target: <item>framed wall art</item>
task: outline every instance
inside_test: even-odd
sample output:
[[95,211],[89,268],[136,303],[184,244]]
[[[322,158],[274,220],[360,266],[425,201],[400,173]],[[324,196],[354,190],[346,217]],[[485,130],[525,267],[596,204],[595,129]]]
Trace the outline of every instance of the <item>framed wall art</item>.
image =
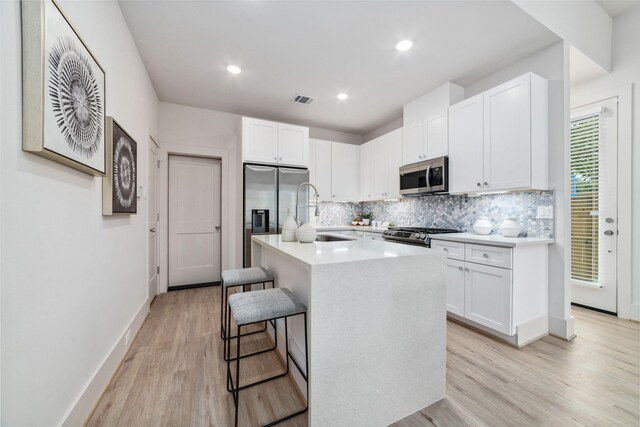
[[23,150],[49,159],[92,175],[104,175],[106,169],[105,142],[105,75],[104,71],[57,4],[52,0],[22,1],[23,73]]
[[105,175],[103,179],[103,215],[124,214],[137,214],[137,144],[112,117],[106,117],[106,140],[107,166]]

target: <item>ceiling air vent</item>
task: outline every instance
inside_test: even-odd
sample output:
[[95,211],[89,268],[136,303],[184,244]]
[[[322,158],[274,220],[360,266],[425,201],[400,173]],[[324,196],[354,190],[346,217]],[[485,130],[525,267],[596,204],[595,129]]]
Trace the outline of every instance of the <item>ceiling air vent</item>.
[[291,100],[292,103],[297,103],[301,104],[308,105],[314,102],[315,98],[307,96],[296,94]]

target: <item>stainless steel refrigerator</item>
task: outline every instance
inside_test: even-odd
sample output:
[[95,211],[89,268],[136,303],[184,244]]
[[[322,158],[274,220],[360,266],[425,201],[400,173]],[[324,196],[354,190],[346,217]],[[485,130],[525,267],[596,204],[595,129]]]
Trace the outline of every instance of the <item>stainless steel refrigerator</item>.
[[[289,208],[295,216],[295,204],[296,192],[300,184],[309,181],[309,171],[305,169],[244,164],[244,220],[243,239],[244,267],[251,267],[251,236],[255,234],[281,234],[282,225],[288,214]],[[309,187],[305,187],[300,191],[298,204],[302,206],[309,205]],[[306,207],[299,210],[300,225],[309,220],[309,211]]]

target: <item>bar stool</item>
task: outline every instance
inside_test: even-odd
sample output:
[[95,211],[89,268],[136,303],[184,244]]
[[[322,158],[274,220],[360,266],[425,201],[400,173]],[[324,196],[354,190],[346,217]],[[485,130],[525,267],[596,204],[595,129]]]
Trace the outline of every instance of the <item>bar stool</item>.
[[[285,330],[286,362],[286,370],[282,373],[244,385],[239,384],[241,357],[236,357],[236,364],[235,383],[232,377],[230,362],[230,345],[226,347],[227,375],[227,388],[233,395],[235,407],[235,426],[238,427],[239,401],[239,392],[244,389],[288,375],[290,367],[289,360],[291,359],[303,378],[307,383],[307,398],[309,389],[308,382],[307,308],[286,288],[272,288],[268,289],[233,294],[228,298],[229,308],[227,316],[227,330],[230,329],[231,315],[238,326],[237,341],[237,355],[240,355],[241,341],[241,329],[249,325],[284,318]],[[304,315],[305,353],[305,368],[304,372],[289,350],[288,339],[288,318],[300,314]],[[271,422],[266,426],[272,426],[306,412],[308,408],[308,402],[303,409]]]
[[[262,267],[253,267],[249,268],[226,270],[221,273],[221,321],[220,323],[221,337],[224,341],[224,347],[223,352],[224,360],[227,361],[227,351],[226,347],[229,339],[237,338],[234,336],[227,337],[227,330],[224,323],[227,307],[229,288],[242,286],[244,291],[246,286],[258,284],[262,284],[262,288],[265,289],[266,283],[271,282],[272,288],[275,286],[275,279],[272,273],[268,270]],[[277,347],[277,333],[275,333],[276,339],[274,347],[242,356],[245,357],[250,355],[272,350]],[[252,332],[243,334],[248,335],[264,332],[267,326],[265,321],[263,328]],[[276,330],[276,324],[272,321],[272,325]]]

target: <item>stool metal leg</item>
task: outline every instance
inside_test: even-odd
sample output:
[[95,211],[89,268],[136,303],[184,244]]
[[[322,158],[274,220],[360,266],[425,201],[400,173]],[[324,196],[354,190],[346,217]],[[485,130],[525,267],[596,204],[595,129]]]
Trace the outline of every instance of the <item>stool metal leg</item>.
[[[239,399],[240,385],[239,381],[240,365],[241,359],[239,356],[236,361],[236,375],[235,398],[235,427],[239,426],[238,425],[239,407]],[[237,351],[238,356],[240,353],[241,329],[241,325],[238,325]]]
[[[235,406],[235,418],[234,422],[236,427],[238,426],[239,412],[239,394],[241,390],[260,384],[288,375],[290,368],[289,358],[293,362],[306,383],[307,395],[307,402],[304,408],[300,410],[265,425],[264,427],[270,427],[305,413],[308,411],[309,388],[308,379],[308,346],[307,323],[307,312],[303,313],[304,319],[305,351],[305,369],[303,372],[298,362],[289,350],[288,339],[285,340],[286,354],[286,370],[282,373],[269,378],[241,386],[239,382],[240,368],[240,359],[245,357],[236,359],[227,360],[227,390],[232,393]],[[240,340],[241,328],[248,325],[238,325],[237,354],[240,352]],[[232,360],[236,360],[235,384],[232,375],[230,364]],[[285,336],[288,337],[288,316],[284,316],[285,328]],[[227,324],[230,328],[230,313],[227,317]],[[230,348],[230,343],[226,350],[229,357]],[[271,320],[277,321],[276,318]]]

